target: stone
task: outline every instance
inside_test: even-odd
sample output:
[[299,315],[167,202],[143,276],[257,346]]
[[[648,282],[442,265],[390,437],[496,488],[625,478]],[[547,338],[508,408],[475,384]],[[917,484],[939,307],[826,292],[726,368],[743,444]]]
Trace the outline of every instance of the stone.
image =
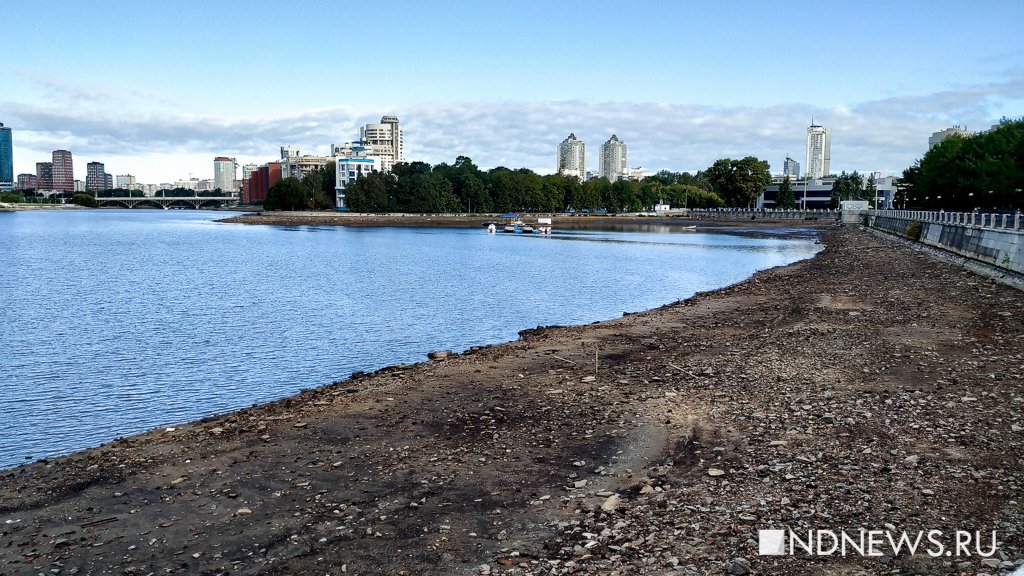
[[620,505],[621,501],[620,497],[617,494],[613,494],[607,498],[605,502],[601,505],[601,509],[606,512],[612,512]]
[[710,468],[708,471],[708,475],[714,477],[725,475],[726,473],[724,470],[716,468]]
[[244,507],[238,509],[235,513],[237,515],[245,515],[252,514],[253,511],[250,508]]
[[441,360],[447,358],[453,354],[451,350],[440,350],[428,353],[427,355],[430,360]]
[[728,566],[727,573],[734,576],[743,576],[751,573],[749,561],[741,557],[733,559]]

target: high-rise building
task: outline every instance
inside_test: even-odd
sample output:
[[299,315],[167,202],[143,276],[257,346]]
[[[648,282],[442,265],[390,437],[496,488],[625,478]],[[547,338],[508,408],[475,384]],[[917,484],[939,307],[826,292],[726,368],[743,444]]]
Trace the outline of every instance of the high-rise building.
[[60,192],[74,192],[74,179],[72,153],[66,150],[55,150],[52,154],[52,176],[53,190]]
[[13,148],[12,128],[6,127],[0,122],[0,190],[10,191],[14,188]]
[[793,177],[794,179],[799,178],[800,174],[800,164],[793,159],[791,157],[787,156],[784,162],[783,169],[783,175]]
[[92,192],[96,192],[106,190],[106,178],[105,165],[101,162],[93,162],[87,163],[86,190]]
[[613,134],[610,139],[601,146],[599,161],[599,176],[607,179],[612,182],[622,179],[626,172],[627,166],[627,146],[622,142]]
[[53,182],[53,162],[36,162],[37,190],[44,191],[51,191],[54,189]]
[[223,192],[235,192],[235,169],[236,163],[234,159],[222,156],[214,158],[214,187],[219,189]]
[[806,177],[810,179],[820,179],[830,174],[830,129],[814,124],[813,120],[807,131]]
[[582,181],[586,176],[586,161],[585,146],[584,142],[576,138],[575,133],[570,133],[570,135],[558,145],[556,160],[557,173],[563,175],[572,176]]
[[404,162],[403,141],[402,132],[399,121],[395,115],[384,115],[379,124],[368,124],[360,130],[360,139],[368,154],[379,159],[379,171],[390,172],[394,163]]
[[962,136],[963,137],[973,135],[965,129],[967,128],[957,125],[947,129],[933,133],[929,139],[929,150],[944,140],[954,135]]
[[114,183],[113,175],[109,173],[104,173],[104,184],[103,189],[106,190],[113,189]]

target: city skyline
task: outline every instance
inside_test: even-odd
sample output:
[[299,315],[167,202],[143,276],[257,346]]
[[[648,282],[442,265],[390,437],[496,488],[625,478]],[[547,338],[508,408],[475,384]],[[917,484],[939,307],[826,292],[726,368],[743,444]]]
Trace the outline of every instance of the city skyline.
[[[389,13],[389,43],[375,59],[383,67],[363,74],[345,72],[331,63],[349,56],[349,47],[319,41],[342,20],[352,29],[373,29],[380,15],[313,1],[307,8],[321,16],[311,21],[298,9],[260,18],[270,4],[229,2],[202,8],[205,18],[193,18],[199,6],[100,2],[85,9],[15,0],[4,10],[17,56],[0,63],[6,86],[0,101],[0,122],[13,129],[14,174],[28,173],[54,149],[72,150],[78,175],[94,160],[148,183],[173,182],[191,176],[212,178],[212,157],[234,157],[240,165],[273,161],[280,146],[293,145],[308,154],[329,155],[330,143],[344,140],[385,111],[404,119],[404,158],[437,164],[465,154],[483,169],[502,166],[554,173],[549,153],[570,133],[587,142],[600,143],[613,133],[629,144],[630,163],[646,170],[697,171],[724,157],[758,156],[780,174],[785,157],[802,157],[809,117],[832,131],[831,170],[901,172],[927,151],[929,135],[957,124],[979,132],[1006,117],[1024,117],[1024,44],[1014,25],[1024,19],[1024,4],[997,1],[980,10],[955,2],[891,5],[884,3],[830,6],[823,12],[816,3],[641,3],[620,12],[572,1],[554,6],[533,1],[493,7],[471,3],[398,2]],[[828,22],[849,22],[856,33],[831,35],[827,51],[808,39],[805,23],[785,20],[785,14],[813,14]],[[228,18],[244,31],[217,45],[238,72],[226,83],[221,59],[208,58],[209,43]],[[116,16],[130,31],[113,38],[88,34]],[[579,43],[583,30],[615,30],[616,42]],[[246,82],[248,70],[282,70],[254,88]],[[580,64],[569,68],[551,54],[576,53]],[[38,35],[36,22],[46,22],[50,35]],[[448,31],[445,42],[435,42],[437,30]]]

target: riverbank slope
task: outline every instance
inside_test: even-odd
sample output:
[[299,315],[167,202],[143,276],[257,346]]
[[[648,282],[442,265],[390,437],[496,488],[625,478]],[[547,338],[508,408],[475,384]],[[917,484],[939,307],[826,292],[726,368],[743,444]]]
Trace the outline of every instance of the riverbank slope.
[[[119,441],[71,456],[0,472],[0,574],[72,573],[393,574],[624,574],[772,574],[998,573],[1024,557],[1024,476],[1024,294],[917,253],[898,242],[845,226],[821,231],[827,248],[811,260],[760,273],[743,283],[654,310],[594,325],[529,330],[517,341],[434,362],[392,368],[310,391],[279,402]],[[758,529],[890,529],[994,532],[1000,550],[988,560],[975,556],[791,557],[757,556]]]

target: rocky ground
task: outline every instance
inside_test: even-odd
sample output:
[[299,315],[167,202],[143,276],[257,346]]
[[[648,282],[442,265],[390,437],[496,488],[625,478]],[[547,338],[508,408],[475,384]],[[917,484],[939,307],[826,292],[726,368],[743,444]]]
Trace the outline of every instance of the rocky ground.
[[[827,248],[815,258],[662,308],[588,326],[525,331],[520,340],[414,366],[390,368],[303,393],[301,396],[172,429],[147,433],[49,462],[0,471],[0,574],[1006,574],[1024,562],[1024,295],[853,226],[821,231]],[[983,556],[758,556],[758,529],[981,530]]]

